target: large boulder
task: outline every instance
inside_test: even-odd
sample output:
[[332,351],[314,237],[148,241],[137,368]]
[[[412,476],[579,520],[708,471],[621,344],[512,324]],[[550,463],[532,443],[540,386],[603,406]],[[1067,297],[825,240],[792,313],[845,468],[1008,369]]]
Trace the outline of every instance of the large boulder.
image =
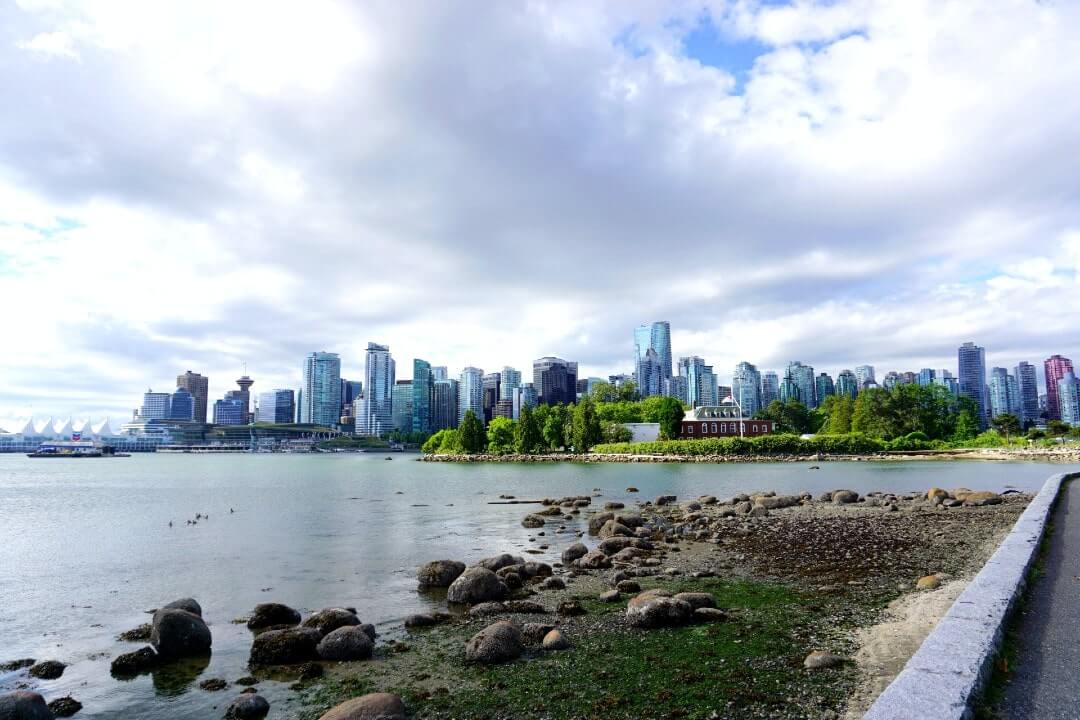
[[831,500],[833,504],[838,505],[849,504],[857,502],[860,496],[857,492],[849,490],[834,490],[831,495]]
[[561,558],[564,564],[569,564],[588,553],[588,548],[582,543],[578,542],[571,545],[564,550],[561,556]]
[[556,651],[565,650],[570,648],[570,643],[559,629],[553,629],[544,636],[542,643],[542,649],[550,651]]
[[371,693],[342,703],[329,710],[321,716],[319,720],[406,720],[406,709],[403,702],[399,696],[387,693]]
[[63,674],[66,667],[64,663],[53,660],[48,660],[37,663],[30,667],[28,673],[32,676],[40,679],[51,680],[60,678]]
[[161,659],[151,646],[147,646],[138,650],[120,655],[112,661],[110,669],[113,675],[124,677],[137,675],[141,673],[148,672],[158,665]]
[[317,658],[317,647],[323,636],[314,628],[287,628],[276,630],[268,630],[255,637],[250,654],[250,662],[254,665],[268,665],[291,664],[306,662]]
[[981,506],[1001,504],[1004,499],[996,493],[986,491],[968,492],[962,499],[963,506]]
[[667,591],[657,590],[651,590],[639,594],[630,600],[627,606],[626,618],[629,624],[634,627],[649,629],[661,627],[683,625],[693,617],[693,608],[688,602],[671,597]]
[[616,515],[612,512],[603,512],[589,518],[588,531],[590,535],[597,535],[600,531],[604,524],[613,519]]
[[494,572],[502,568],[507,566],[524,564],[524,559],[519,556],[514,556],[508,553],[504,553],[497,556],[482,559],[475,564],[479,567],[484,568]]
[[266,717],[270,709],[269,703],[260,695],[249,693],[245,693],[237,697],[226,709],[225,718],[229,720],[260,720]]
[[634,534],[630,528],[612,519],[605,523],[598,532],[598,536],[603,539],[619,536],[628,537],[632,537]]
[[447,601],[453,603],[472,604],[503,599],[508,594],[508,588],[496,575],[492,570],[484,567],[475,566],[465,570],[449,587],[447,593]]
[[522,637],[524,642],[529,645],[533,645],[540,644],[547,633],[554,629],[554,625],[543,623],[525,623],[522,627]]
[[153,616],[151,637],[150,641],[161,657],[167,659],[206,655],[211,651],[212,637],[209,629],[201,617],[187,610],[167,608],[156,610]]
[[194,598],[182,598],[164,605],[161,609],[178,609],[185,610],[202,618],[202,609],[199,603]]
[[343,608],[325,608],[311,615],[302,623],[302,627],[316,629],[322,637],[339,628],[349,626],[357,626],[361,624],[359,619],[354,612]]
[[301,622],[301,613],[286,605],[278,603],[261,603],[256,605],[247,624],[248,628],[254,630],[275,626],[296,625]]
[[524,517],[521,523],[524,528],[536,529],[545,527],[545,519],[539,515],[533,514],[529,514]]
[[584,569],[600,569],[610,567],[611,563],[608,557],[601,551],[597,549],[592,551],[575,561],[575,566]]
[[797,506],[801,504],[801,500],[798,496],[785,495],[783,496],[770,496],[772,497],[758,496],[755,499],[755,504],[764,507],[768,510],[780,509],[784,508]]
[[467,642],[465,651],[466,661],[487,664],[503,662],[518,658],[524,650],[523,636],[519,628],[515,625],[507,621],[499,621],[480,631]]
[[373,643],[371,638],[361,626],[345,626],[336,629],[327,634],[317,645],[317,653],[321,659],[336,661],[348,661],[369,659],[373,651]]
[[682,592],[674,595],[675,599],[687,602],[693,609],[706,608],[716,608],[716,603],[714,597],[710,593],[700,592]]
[[452,560],[436,560],[424,564],[418,569],[417,578],[421,588],[448,588],[454,580],[464,572],[466,566],[463,562]]
[[45,702],[44,698],[36,692],[19,690],[0,696],[0,720],[54,720],[54,715]]

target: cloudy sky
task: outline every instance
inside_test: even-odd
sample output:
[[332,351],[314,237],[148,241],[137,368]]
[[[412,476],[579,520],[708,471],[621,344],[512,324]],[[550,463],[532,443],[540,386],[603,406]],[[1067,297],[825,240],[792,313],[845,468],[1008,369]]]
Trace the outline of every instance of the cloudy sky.
[[387,342],[408,378],[413,356],[451,367],[527,367],[546,353],[578,360],[588,376],[631,371],[632,328],[642,320],[670,320],[675,355],[702,354],[725,379],[740,359],[769,370],[796,358],[830,372],[863,363],[899,370],[956,366],[955,346],[972,339],[987,347],[989,366],[1080,353],[1080,62],[1080,4],[1069,0],[800,0],[791,5],[766,0],[441,2],[21,0],[0,4],[0,323],[0,418],[30,414],[127,417],[147,387],[165,391],[186,368],[210,374],[212,398],[229,389],[246,361],[257,390],[298,385],[303,355],[316,349],[342,353],[345,377],[360,377],[365,343]]

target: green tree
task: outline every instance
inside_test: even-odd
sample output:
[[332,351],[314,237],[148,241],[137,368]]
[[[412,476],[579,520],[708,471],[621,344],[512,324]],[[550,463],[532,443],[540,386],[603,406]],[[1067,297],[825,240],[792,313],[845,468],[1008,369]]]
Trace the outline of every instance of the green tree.
[[1040,440],[1045,438],[1046,434],[1043,430],[1033,427],[1027,431],[1026,437],[1030,440]]
[[991,424],[998,433],[1005,436],[1007,445],[1009,443],[1013,434],[1018,434],[1021,429],[1021,424],[1019,418],[1012,414],[1005,413],[997,416],[992,419]]
[[770,420],[776,423],[778,432],[782,432],[802,434],[810,431],[811,427],[809,410],[801,402],[794,400],[788,400],[785,404],[775,399],[765,408],[756,414],[754,418]]
[[424,454],[459,454],[462,452],[461,437],[458,429],[443,429],[438,431],[427,440],[423,445],[421,449]]
[[617,387],[618,395],[618,399],[621,401],[630,402],[638,399],[638,392],[636,383],[633,381],[626,381]]
[[517,452],[523,454],[533,454],[540,450],[544,441],[533,410],[525,405],[521,410],[519,419],[516,428],[515,442]]
[[834,395],[827,397],[822,407],[827,418],[820,431],[826,434],[846,434],[851,432],[852,426],[852,417],[854,409],[854,401],[850,396],[846,395]]
[[956,442],[964,442],[972,440],[979,434],[979,424],[976,419],[976,413],[969,408],[965,408],[957,414],[952,439]]
[[1047,433],[1050,437],[1061,438],[1069,432],[1069,425],[1061,420],[1049,420],[1047,424]]
[[607,423],[603,425],[603,443],[627,443],[632,441],[633,437],[632,431],[623,424],[615,423]]
[[586,453],[595,445],[603,441],[603,437],[600,419],[596,412],[595,405],[591,398],[585,397],[574,407],[572,415],[572,442],[575,452]]
[[475,454],[484,452],[487,446],[486,432],[483,424],[472,410],[468,410],[465,414],[459,428],[462,447],[465,453]]
[[[679,438],[681,434],[682,422],[685,415],[684,407],[678,399],[666,396],[657,398],[655,415],[656,419],[650,422],[658,422],[660,426],[660,438],[672,440]],[[655,398],[648,398],[649,401]]]
[[566,407],[560,403],[552,406],[548,406],[547,417],[542,429],[542,435],[549,448],[553,450],[563,449],[567,444],[567,430],[569,415]]
[[513,452],[515,448],[515,421],[505,417],[495,417],[489,424],[487,433],[488,451],[495,454],[505,454]]

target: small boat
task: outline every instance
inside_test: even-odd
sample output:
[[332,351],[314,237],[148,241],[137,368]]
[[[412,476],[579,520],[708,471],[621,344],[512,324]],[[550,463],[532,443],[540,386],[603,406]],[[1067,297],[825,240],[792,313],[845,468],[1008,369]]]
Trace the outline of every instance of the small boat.
[[101,457],[129,457],[127,453],[117,453],[113,447],[105,445],[98,445],[91,441],[73,441],[43,442],[35,452],[26,454],[31,458],[78,458]]

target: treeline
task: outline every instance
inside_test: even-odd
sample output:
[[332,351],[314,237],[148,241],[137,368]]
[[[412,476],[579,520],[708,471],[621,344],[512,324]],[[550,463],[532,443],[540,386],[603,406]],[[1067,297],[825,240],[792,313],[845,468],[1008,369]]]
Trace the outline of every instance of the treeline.
[[810,455],[818,453],[840,455],[870,454],[898,448],[899,442],[892,443],[860,434],[853,433],[845,435],[822,435],[806,438],[793,434],[779,434],[742,438],[738,437],[685,440],[674,440],[639,443],[617,443],[598,445],[593,451],[604,454],[640,454],[731,457],[748,456]]

